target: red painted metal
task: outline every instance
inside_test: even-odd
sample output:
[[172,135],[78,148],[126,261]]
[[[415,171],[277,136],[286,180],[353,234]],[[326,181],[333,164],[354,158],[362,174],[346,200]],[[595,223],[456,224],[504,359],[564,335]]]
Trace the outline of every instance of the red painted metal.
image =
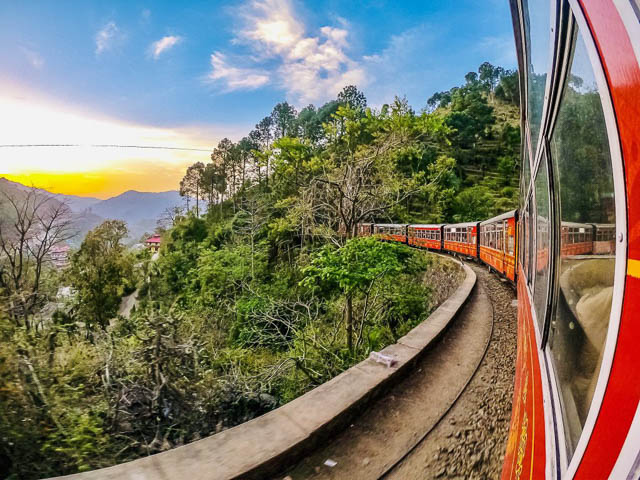
[[430,239],[417,237],[416,234],[419,231],[437,232],[440,238],[441,232],[441,227],[411,227],[411,225],[408,229],[408,245],[413,246],[424,248],[428,248],[434,250],[441,250],[442,245],[440,239]]
[[[640,164],[638,157],[640,149],[640,99],[638,95],[640,88],[640,69],[630,40],[618,11],[612,0],[581,0],[580,3],[594,38],[603,66],[615,113],[624,162],[626,182],[628,234],[628,258],[633,261],[640,260],[640,195],[634,193],[634,187],[640,180]],[[593,432],[574,478],[579,479],[608,478],[617,459],[640,399],[640,384],[637,380],[637,369],[640,364],[640,352],[637,341],[640,336],[640,324],[635,317],[640,308],[640,279],[627,275],[622,313],[613,363],[604,397]]]
[[501,480],[522,479],[540,479],[545,477],[546,460],[544,410],[541,373],[530,302],[524,280],[525,276],[520,268],[518,279],[518,327],[516,373],[510,432],[503,465]]

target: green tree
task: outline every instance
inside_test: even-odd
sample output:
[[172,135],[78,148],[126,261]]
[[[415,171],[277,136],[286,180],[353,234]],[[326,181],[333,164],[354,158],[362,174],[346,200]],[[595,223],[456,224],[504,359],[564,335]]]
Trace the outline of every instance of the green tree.
[[313,289],[322,286],[339,289],[345,297],[345,323],[348,351],[353,354],[353,330],[354,322],[353,297],[358,292],[362,293],[371,289],[375,283],[388,276],[402,272],[413,252],[403,245],[381,242],[376,237],[357,237],[349,240],[340,248],[328,245],[315,254],[310,265],[303,269],[304,278],[301,284]]
[[196,162],[196,163],[188,167],[184,177],[181,181],[179,191],[180,195],[187,198],[187,205],[189,197],[195,198],[196,204],[196,216],[199,216],[199,201],[203,198],[202,183],[202,178],[205,168],[204,164],[201,162]]
[[288,136],[295,136],[297,132],[295,132],[296,128],[296,121],[297,113],[294,107],[285,101],[277,104],[274,108],[271,114],[271,118],[274,126],[275,138],[282,138]]
[[132,266],[131,261],[122,242],[128,232],[125,222],[117,220],[107,220],[87,234],[78,251],[72,256],[70,278],[73,287],[77,292],[77,319],[84,322],[89,337],[96,326],[106,330],[110,320],[116,315],[120,301],[127,287],[131,287],[132,279]]
[[354,110],[359,112],[364,113],[367,106],[367,101],[366,97],[363,92],[359,91],[355,85],[349,85],[344,87],[342,91],[338,94],[337,101],[343,105],[349,107]]

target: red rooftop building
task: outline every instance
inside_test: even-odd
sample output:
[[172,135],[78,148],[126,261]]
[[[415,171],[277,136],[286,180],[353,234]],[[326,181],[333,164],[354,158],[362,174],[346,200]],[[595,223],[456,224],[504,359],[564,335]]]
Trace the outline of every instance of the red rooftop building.
[[161,243],[161,236],[159,235],[154,235],[150,237],[145,241],[145,243],[146,247],[150,249],[154,253],[159,251]]

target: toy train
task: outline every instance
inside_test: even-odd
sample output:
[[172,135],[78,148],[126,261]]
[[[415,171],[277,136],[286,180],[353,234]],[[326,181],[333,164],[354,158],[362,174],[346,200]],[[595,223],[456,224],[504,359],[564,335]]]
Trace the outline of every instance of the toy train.
[[[516,260],[518,244],[518,210],[513,210],[483,221],[449,224],[392,224],[362,223],[358,225],[357,231],[359,236],[377,235],[382,240],[403,243],[414,247],[450,253],[478,260],[483,263],[515,284],[516,280]],[[597,254],[612,254],[615,250],[615,224],[582,224],[563,221],[561,229],[563,240],[561,256],[569,256]],[[538,248],[538,269],[542,269],[548,261],[548,248]],[[542,221],[538,228],[549,228]]]

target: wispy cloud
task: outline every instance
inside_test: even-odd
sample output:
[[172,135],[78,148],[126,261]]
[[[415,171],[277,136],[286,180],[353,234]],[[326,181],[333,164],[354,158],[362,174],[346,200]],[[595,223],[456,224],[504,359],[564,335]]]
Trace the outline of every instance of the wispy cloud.
[[[367,83],[367,75],[361,64],[349,56],[349,33],[347,29],[328,26],[321,27],[316,34],[310,34],[302,21],[298,19],[289,0],[255,0],[240,8],[239,13],[242,20],[242,26],[236,33],[234,43],[245,45],[252,51],[253,57],[258,62],[275,63],[276,67],[273,79],[279,87],[283,88],[294,101],[300,104],[325,100],[335,96],[345,85],[356,84],[361,88]],[[270,82],[270,78],[258,69],[250,70],[229,66],[223,55],[216,51],[211,58],[213,70],[208,78],[224,81],[228,90],[257,88]],[[251,80],[237,76],[237,72],[250,73]],[[225,72],[233,72],[233,74],[221,74]]]
[[45,63],[43,57],[37,52],[29,48],[22,46],[20,48],[22,52],[26,59],[32,67],[38,70],[42,69]]
[[219,52],[214,52],[210,58],[212,69],[206,78],[210,81],[216,82],[220,81],[224,83],[225,91],[244,90],[253,90],[265,85],[269,82],[269,76],[263,71],[256,69],[234,67],[229,64],[226,56]]
[[100,54],[111,49],[116,44],[120,42],[124,39],[124,35],[120,31],[114,21],[110,21],[101,29],[96,33],[95,40],[96,47],[95,51],[96,55]]
[[166,36],[157,41],[152,43],[150,47],[150,53],[153,58],[156,59],[164,52],[170,49],[182,41],[184,39],[180,36]]
[[514,41],[512,36],[489,36],[480,39],[477,45],[477,49],[485,55],[494,63],[501,65],[514,65],[516,62],[516,57]]

